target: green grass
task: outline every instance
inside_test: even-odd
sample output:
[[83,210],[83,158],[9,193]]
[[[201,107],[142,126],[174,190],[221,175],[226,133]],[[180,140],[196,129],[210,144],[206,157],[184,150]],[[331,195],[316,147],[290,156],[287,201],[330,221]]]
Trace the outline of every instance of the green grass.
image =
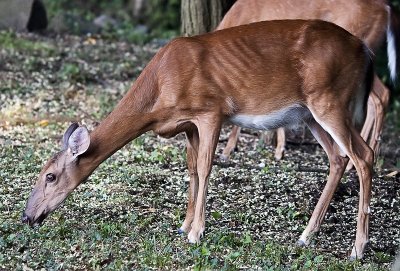
[[40,53],[49,55],[55,53],[55,48],[51,45],[47,43],[35,41],[32,41],[18,37],[15,32],[11,31],[6,31],[2,30],[4,31],[0,31],[0,47],[7,50],[14,51],[29,51],[32,55],[36,52],[40,52]]
[[[0,225],[1,236],[0,241],[0,248],[2,252],[0,259],[0,267],[7,269],[12,268],[20,269],[24,266],[34,269],[44,268],[53,270],[68,269],[105,269],[109,270],[152,269],[182,269],[190,267],[196,270],[207,270],[211,269],[226,270],[248,269],[277,270],[386,270],[375,264],[364,264],[336,259],[328,255],[311,250],[298,248],[273,242],[254,241],[250,232],[237,235],[230,233],[228,229],[222,230],[214,229],[208,233],[200,245],[187,245],[185,238],[172,231],[170,227],[176,229],[177,225],[157,221],[166,217],[152,215],[144,217],[138,216],[135,212],[107,219],[101,216],[90,217],[86,214],[73,212],[68,219],[55,213],[48,223],[35,231],[22,226],[13,221],[18,219],[19,214],[12,213],[13,220],[8,219]],[[68,201],[64,210],[71,208],[76,211],[78,202],[82,200],[80,195]],[[81,219],[72,219],[77,215]],[[157,227],[151,227],[156,222]]]
[[[146,152],[146,143],[153,142],[154,138],[148,135],[141,137],[105,162],[86,183],[82,185],[67,201],[62,208],[51,215],[41,228],[31,229],[19,222],[20,217],[32,183],[43,162],[53,150],[57,142],[34,142],[36,137],[29,136],[23,146],[1,146],[0,159],[3,167],[0,176],[0,268],[21,270],[25,267],[50,270],[74,269],[111,270],[151,269],[184,269],[188,267],[195,270],[227,270],[250,269],[275,270],[387,270],[381,263],[390,263],[393,257],[382,252],[377,252],[372,263],[350,262],[345,258],[335,256],[325,250],[297,248],[291,241],[280,243],[268,238],[259,238],[253,230],[238,232],[231,232],[228,221],[238,221],[244,225],[258,225],[251,213],[236,211],[229,216],[229,212],[235,205],[207,212],[208,229],[200,245],[187,244],[186,237],[178,234],[177,229],[184,218],[185,186],[183,182],[185,177],[183,155],[179,148],[169,145],[152,146],[153,151]],[[293,203],[276,210],[278,219],[290,224],[305,225],[307,218],[301,217],[298,209]],[[38,136],[48,134],[52,129],[61,130],[56,126],[41,127],[22,127],[22,131],[37,130]],[[172,169],[162,169],[164,165],[175,164],[178,171],[177,176],[171,177]],[[175,198],[169,206],[168,199],[175,194]],[[282,226],[281,232],[291,231],[286,227]],[[23,132],[19,137],[24,138]]]

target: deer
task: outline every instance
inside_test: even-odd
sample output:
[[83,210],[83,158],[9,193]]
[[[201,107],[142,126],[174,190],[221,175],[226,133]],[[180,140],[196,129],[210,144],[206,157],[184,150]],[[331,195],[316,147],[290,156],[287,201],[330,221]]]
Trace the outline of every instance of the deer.
[[318,231],[326,212],[333,192],[330,188],[338,183],[349,158],[353,161],[359,177],[360,191],[355,242],[351,255],[352,259],[362,258],[368,241],[373,152],[359,134],[360,126],[365,117],[365,108],[373,80],[372,56],[367,46],[360,40],[343,29],[331,23],[318,20],[277,20],[240,26],[191,37],[176,38],[158,51],[111,113],[91,132],[84,126],[73,122],[63,136],[61,151],[51,157],[42,168],[22,215],[22,222],[32,226],[40,225],[48,215],[58,207],[77,186],[87,179],[101,163],[126,144],[146,132],[151,131],[163,137],[169,138],[183,132],[186,136],[186,154],[189,177],[188,200],[185,218],[179,231],[186,233],[189,243],[198,243],[205,229],[206,197],[211,168],[222,125],[227,122],[249,128],[268,129],[305,122],[328,155],[330,166],[327,184],[312,216],[299,241],[299,245],[307,245],[312,235]]
[[[259,21],[289,19],[319,19],[332,22],[347,30],[364,41],[371,50],[376,53],[387,37],[388,64],[392,80],[396,79],[396,70],[400,62],[397,42],[399,38],[400,29],[398,28],[397,17],[391,12],[391,8],[385,0],[315,0],[311,1],[305,0],[237,0],[224,17],[217,28],[218,30]],[[369,95],[367,117],[361,133],[362,137],[369,142],[370,147],[378,154],[380,138],[383,128],[384,114],[389,102],[390,91],[375,74],[373,90]],[[234,125],[225,148],[220,157],[222,161],[228,161],[237,144],[241,129]],[[274,156],[276,160],[281,160],[284,154],[286,141],[284,128],[278,128],[276,136],[276,147]],[[350,160],[347,170],[353,167]]]

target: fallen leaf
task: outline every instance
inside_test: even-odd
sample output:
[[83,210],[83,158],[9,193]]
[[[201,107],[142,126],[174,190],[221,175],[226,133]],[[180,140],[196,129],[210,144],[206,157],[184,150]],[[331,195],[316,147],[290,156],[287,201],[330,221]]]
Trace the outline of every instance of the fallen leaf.
[[394,171],[386,175],[386,177],[394,177],[400,172],[396,171]]
[[46,127],[49,123],[49,121],[47,120],[42,120],[38,122],[39,125],[43,127]]

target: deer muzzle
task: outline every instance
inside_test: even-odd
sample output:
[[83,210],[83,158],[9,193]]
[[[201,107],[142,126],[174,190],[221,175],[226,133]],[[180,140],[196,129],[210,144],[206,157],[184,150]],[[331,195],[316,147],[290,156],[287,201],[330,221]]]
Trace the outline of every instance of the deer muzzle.
[[29,225],[31,227],[35,227],[33,226],[39,225],[43,222],[46,217],[47,217],[48,213],[44,212],[42,212],[39,216],[35,217],[32,217],[26,214],[26,212],[24,211],[21,218],[22,223]]

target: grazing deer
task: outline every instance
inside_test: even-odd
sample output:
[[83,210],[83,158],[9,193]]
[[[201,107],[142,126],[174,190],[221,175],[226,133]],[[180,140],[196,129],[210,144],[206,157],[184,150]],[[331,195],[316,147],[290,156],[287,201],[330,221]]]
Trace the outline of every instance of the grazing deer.
[[[394,27],[398,28],[395,22],[397,18],[391,15],[391,10],[385,0],[315,0],[311,1],[307,0],[237,0],[225,16],[216,30],[266,20],[297,19],[319,19],[332,22],[344,28],[354,35],[362,39],[373,52],[376,52],[383,43],[386,35],[388,43],[387,49],[389,58],[389,64],[392,80],[396,75],[396,68],[400,63],[400,55],[396,50],[395,37],[397,41],[400,29],[395,29],[398,31],[391,31]],[[378,153],[380,137],[383,125],[384,113],[389,101],[389,91],[385,85],[375,75],[374,85],[368,101],[368,112],[365,124],[361,132],[362,137],[367,141],[369,137],[369,144],[376,154]],[[222,155],[221,160],[228,160],[236,145],[240,131],[240,127],[234,126]],[[278,160],[282,159],[285,148],[285,133],[284,128],[277,129],[277,146],[275,152],[275,158]],[[352,168],[351,161],[347,169]]]
[[63,136],[63,148],[46,163],[29,198],[22,220],[31,225],[40,224],[81,183],[106,159],[133,139],[150,130],[164,137],[171,137],[183,132],[187,138],[187,160],[190,177],[187,214],[180,230],[187,233],[190,242],[197,243],[205,229],[205,205],[209,175],[222,124],[228,122],[255,129],[270,129],[301,122],[305,122],[327,153],[330,161],[330,171],[327,185],[308,225],[300,239],[300,244],[308,244],[310,236],[318,230],[325,214],[333,192],[329,187],[339,181],[349,157],[355,165],[360,180],[360,197],[355,244],[352,253],[352,258],[362,258],[368,239],[369,209],[371,190],[373,152],[359,135],[359,125],[364,119],[364,109],[373,79],[372,63],[368,49],[360,40],[334,24],[321,21],[283,20],[256,23],[192,37],[174,39],[157,53],[113,111],[91,133],[83,126],[72,124]]

